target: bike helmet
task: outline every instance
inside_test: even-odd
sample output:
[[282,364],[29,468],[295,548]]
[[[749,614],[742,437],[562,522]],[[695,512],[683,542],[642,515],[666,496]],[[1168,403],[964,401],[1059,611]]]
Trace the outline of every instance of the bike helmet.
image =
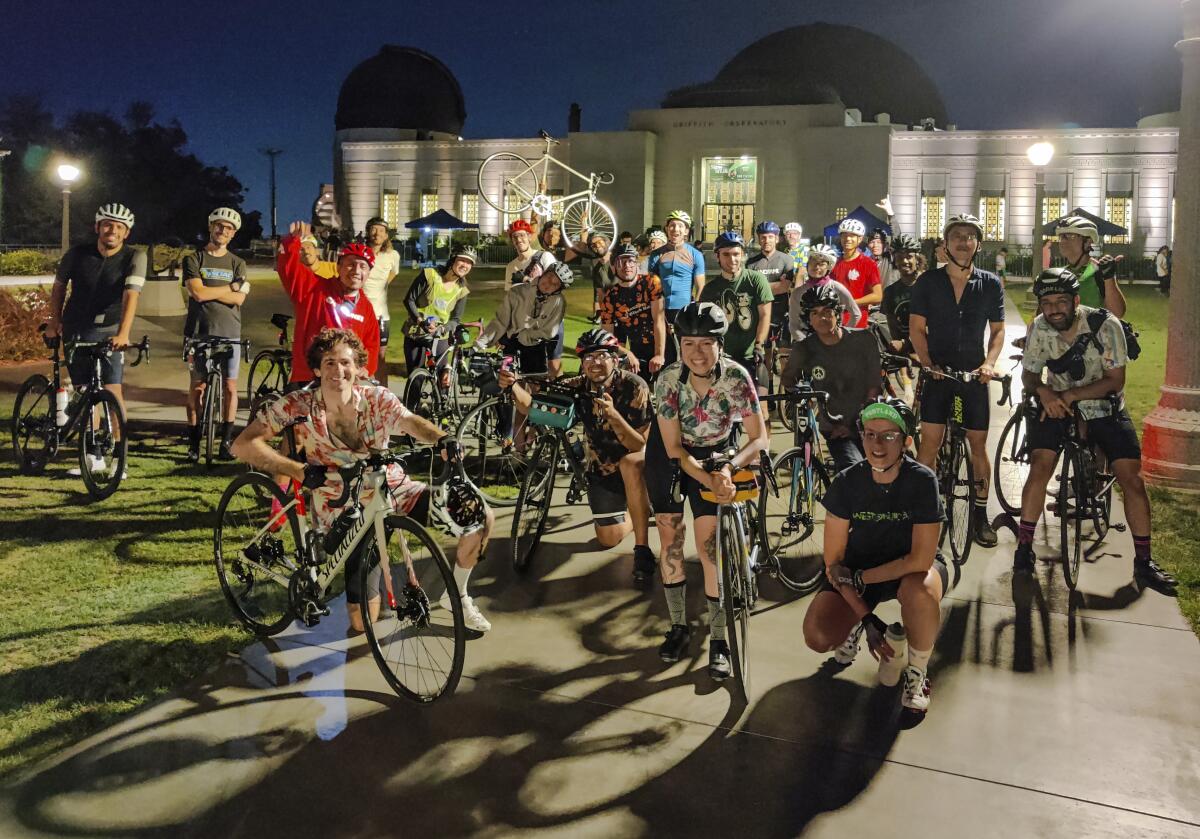
[[550,219],[543,223],[541,230],[543,234],[552,229],[561,229],[561,225],[559,221],[554,219]]
[[901,233],[893,237],[891,244],[894,253],[909,252],[919,253],[922,249],[917,239],[909,234]]
[[677,220],[683,222],[688,228],[690,231],[692,224],[692,220],[690,214],[683,210],[674,210],[668,214],[666,224],[673,220]]
[[656,241],[664,245],[667,241],[667,237],[664,231],[658,228],[652,228],[647,233],[647,237],[652,246]]
[[943,228],[942,237],[944,239],[948,238],[948,234],[951,229],[956,226],[970,226],[974,228],[979,240],[983,239],[984,233],[982,225],[978,218],[970,214],[958,214],[950,217]]
[[885,246],[888,244],[889,238],[886,232],[881,228],[877,227],[872,229],[867,239],[868,242],[878,239],[882,241]]
[[1099,241],[1100,235],[1096,224],[1087,218],[1076,215],[1070,215],[1059,220],[1055,226],[1055,236],[1065,233],[1075,234],[1088,239],[1095,243]]
[[558,262],[553,265],[551,270],[556,274],[562,284],[564,290],[570,287],[574,281],[575,276],[571,268],[567,263],[562,262]]
[[795,232],[802,235],[803,231],[801,224],[797,222],[790,222],[784,225],[783,231],[785,234],[789,232]]
[[1080,288],[1080,283],[1077,275],[1068,268],[1060,267],[1045,269],[1038,277],[1033,285],[1033,294],[1040,299],[1044,295],[1055,294],[1078,295]]
[[473,265],[477,263],[478,259],[478,253],[474,247],[467,245],[455,250],[451,255],[451,263],[455,259],[460,258],[468,261]]
[[832,267],[837,263],[838,257],[837,251],[829,245],[823,243],[814,246],[809,250],[808,259],[810,265],[814,259],[827,262]]
[[123,223],[130,231],[134,225],[135,219],[134,214],[126,207],[119,203],[111,203],[100,206],[95,215],[95,222],[98,223],[104,220],[109,220]]
[[383,226],[390,234],[390,226],[384,218],[377,216],[368,219],[363,229],[368,232],[371,227],[378,225]]
[[352,242],[344,246],[341,250],[338,257],[339,261],[344,257],[348,256],[366,261],[369,267],[374,267],[375,255],[373,250],[367,245],[356,242]]
[[677,313],[673,324],[675,334],[679,337],[711,337],[722,341],[726,333],[728,326],[724,310],[713,302],[690,302]]
[[582,359],[586,354],[602,350],[617,351],[620,347],[620,342],[612,333],[602,328],[594,328],[583,333],[579,338],[576,345],[576,355]]
[[714,251],[719,253],[722,249],[738,247],[745,249],[745,243],[740,233],[733,231],[727,231],[720,234],[716,239],[714,245]]
[[431,523],[438,527],[453,537],[460,537],[476,532],[484,527],[486,523],[487,505],[477,489],[460,475],[454,474],[442,485],[433,489],[429,509]]
[[861,236],[865,236],[866,232],[866,228],[864,223],[858,219],[847,217],[840,222],[838,228],[838,233],[849,233]]
[[242,217],[236,210],[226,207],[220,207],[211,212],[207,219],[210,226],[215,222],[222,221],[230,224],[234,227],[235,231],[240,230],[242,223]]
[[777,235],[781,233],[780,228],[774,221],[764,221],[757,225],[755,231],[756,235],[767,234],[773,233]]
[[902,399],[895,397],[886,397],[880,396],[867,403],[860,412],[857,421],[857,427],[861,435],[866,421],[874,419],[885,419],[891,421],[907,436],[911,436],[915,433],[917,421],[912,408]]
[[833,285],[826,283],[825,284],[809,287],[802,293],[799,303],[801,313],[806,322],[813,310],[819,308],[832,308],[839,314],[843,309],[843,300]]
[[522,231],[532,235],[532,228],[529,223],[529,222],[522,218],[519,218],[510,223],[507,229],[507,234],[510,236],[516,232]]
[[614,261],[623,257],[632,258],[636,260],[640,258],[637,248],[631,244],[618,245],[613,249],[612,258]]

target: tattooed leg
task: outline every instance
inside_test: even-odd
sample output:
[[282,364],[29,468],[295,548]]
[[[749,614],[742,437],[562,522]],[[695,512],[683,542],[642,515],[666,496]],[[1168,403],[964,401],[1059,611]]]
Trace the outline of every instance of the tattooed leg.
[[716,566],[716,530],[717,520],[716,516],[703,516],[695,519],[695,538],[704,577],[705,592],[708,597],[718,597],[718,590]]
[[655,516],[662,546],[659,559],[661,576],[664,584],[676,583],[685,579],[684,566],[684,540],[687,532],[682,513],[662,513]]

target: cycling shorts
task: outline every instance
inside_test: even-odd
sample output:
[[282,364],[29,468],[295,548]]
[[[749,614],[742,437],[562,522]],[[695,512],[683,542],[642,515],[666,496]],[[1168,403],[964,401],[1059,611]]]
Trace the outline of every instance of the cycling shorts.
[[[1136,429],[1127,411],[1123,409],[1119,414],[1100,417],[1086,421],[1086,438],[1104,453],[1110,463],[1123,459],[1141,459],[1141,450]],[[1044,449],[1057,452],[1061,450],[1068,431],[1067,422],[1073,422],[1073,418],[1054,419],[1049,417],[1040,420],[1036,415],[1027,419],[1026,435],[1030,449]]]
[[[71,382],[77,390],[88,385],[92,370],[93,357],[86,349],[72,354],[68,367]],[[123,383],[124,353],[115,352],[101,359],[101,380],[104,385]],[[65,342],[77,341],[84,342],[104,342],[115,336],[117,332],[116,328],[88,328],[76,335],[65,337]]]
[[[896,599],[900,585],[902,579],[894,579],[882,582],[866,584],[862,597],[868,608],[873,610],[878,604]],[[949,572],[940,551],[936,554],[932,568],[940,575],[942,584],[943,598],[949,590]],[[823,576],[819,591],[837,592],[836,588],[829,582],[828,578]]]
[[[651,431],[646,449],[645,480],[652,510],[657,514],[682,514],[685,498],[694,518],[717,515],[718,505],[701,497],[701,486],[679,467],[677,462],[667,456],[658,426],[656,422],[651,424]],[[723,441],[715,446],[685,446],[686,450],[696,459],[701,462],[711,454],[722,451],[727,447],[728,441]],[[673,498],[671,490],[677,472],[679,481],[678,490],[680,497],[678,501]]]
[[620,525],[626,520],[627,501],[624,480],[619,469],[610,474],[605,475],[592,471],[586,473],[589,506],[593,516],[593,522],[596,527]]
[[[236,344],[231,346],[232,351],[226,359],[220,362],[221,373],[224,379],[234,380],[238,379],[238,370],[241,359],[241,344]],[[198,348],[189,366],[190,380],[194,383],[204,380],[203,371],[205,367],[203,355],[207,351]]]
[[986,431],[989,427],[990,409],[988,388],[986,384],[976,381],[961,385],[946,379],[939,380],[925,374],[922,378],[920,397],[920,422],[942,425],[947,424],[951,414],[953,399],[956,393],[961,393],[963,404],[961,422],[964,428],[975,431]]

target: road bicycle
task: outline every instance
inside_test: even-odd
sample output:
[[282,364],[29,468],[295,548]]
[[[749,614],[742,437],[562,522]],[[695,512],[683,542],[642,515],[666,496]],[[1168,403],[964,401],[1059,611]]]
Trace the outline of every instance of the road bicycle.
[[288,327],[291,316],[280,313],[273,313],[269,322],[278,329],[277,347],[263,349],[256,354],[250,366],[247,378],[246,395],[251,419],[263,402],[283,392],[290,379],[291,369],[292,350],[288,335]]
[[[1022,504],[1022,492],[1028,477],[1030,465],[1030,454],[1025,437],[1026,423],[1026,410],[1019,409],[1014,411],[1004,426],[998,439],[993,459],[993,479],[997,500],[1003,510],[1011,517],[1019,517]],[[1011,390],[1006,387],[1005,402],[1011,405]],[[1017,354],[1009,357],[1019,364],[1024,356]]]
[[243,364],[250,354],[250,343],[248,339],[237,340],[212,336],[207,336],[185,341],[183,356],[189,367],[205,384],[202,404],[199,413],[199,427],[204,446],[204,463],[207,468],[212,468],[221,444],[220,428],[225,416],[225,395],[224,379],[227,363],[231,359],[235,348],[240,347]]
[[[937,455],[937,475],[939,488],[943,498],[946,520],[941,532],[939,547],[945,546],[948,540],[953,562],[957,565],[966,564],[976,531],[974,512],[977,494],[973,464],[969,452],[963,420],[964,406],[962,390],[977,381],[977,374],[943,367],[937,370],[921,367],[921,380],[918,386],[918,398],[927,378],[940,373],[942,380],[950,382],[953,389],[951,408]],[[1011,375],[992,377],[1001,385],[1003,392],[998,405],[1006,404],[1011,383]]]
[[[501,152],[490,156],[483,161],[478,172],[479,193],[487,204],[504,214],[517,215],[529,210],[542,219],[559,218],[566,246],[587,245],[591,236],[603,235],[611,248],[616,241],[618,231],[615,214],[596,197],[596,187],[613,183],[614,175],[605,172],[584,174],[552,156],[549,149],[560,142],[543,130],[538,134],[545,143],[543,155],[532,162],[512,152]],[[587,183],[586,189],[564,195],[552,196],[547,193],[548,175],[551,165],[562,171],[562,175],[569,183],[571,175]]]
[[[347,574],[357,573],[362,600],[360,607],[367,640],[383,678],[399,695],[423,704],[453,694],[461,675],[465,652],[465,631],[460,594],[444,552],[428,530],[409,517],[394,513],[387,501],[386,467],[403,463],[403,455],[381,451],[338,471],[342,495],[329,506],[344,509],[327,533],[316,526],[311,495],[293,483],[287,493],[268,475],[252,471],[233,479],[218,504],[213,540],[214,564],[221,588],[233,613],[246,629],[260,637],[275,635],[298,618],[309,628],[328,615],[331,588],[344,566]],[[381,576],[379,613],[372,619],[367,594],[374,576]],[[365,505],[358,500],[364,487],[373,492]]]
[[759,397],[765,405],[778,404],[781,415],[789,418],[784,424],[793,431],[793,446],[775,455],[770,464],[770,474],[781,492],[762,494],[759,501],[758,519],[769,571],[788,589],[803,594],[814,591],[824,577],[823,526],[825,512],[822,502],[830,484],[829,472],[822,457],[816,410],[828,400],[828,392],[812,390],[810,383],[803,383],[785,393]]
[[468,327],[479,324],[462,324],[457,327],[452,338],[440,353],[435,354],[433,348],[436,341],[451,338],[443,327],[423,336],[422,358],[418,367],[410,373],[405,385],[403,400],[407,408],[446,430],[454,430],[472,398],[463,391],[468,387],[475,397],[478,393],[474,377],[470,374],[469,355],[465,350],[472,342]]
[[454,435],[461,448],[460,470],[462,474],[483,496],[490,506],[515,506],[527,465],[527,455],[533,442],[526,415],[516,409],[511,391],[502,390],[496,395],[485,398],[482,389],[496,380],[496,374],[503,364],[510,364],[514,372],[519,372],[518,359],[475,352],[470,363],[481,386],[481,401],[464,416]]
[[[102,385],[102,363],[116,353],[134,350],[138,353],[131,368],[149,360],[149,339],[145,335],[139,343],[120,350],[113,349],[110,342],[68,342],[65,346],[59,337],[49,339],[44,336],[46,325],[42,324],[43,341],[51,351],[52,372],[50,377],[38,373],[26,378],[15,399],[11,433],[19,471],[28,476],[41,474],[63,444],[78,436],[80,475],[90,495],[99,501],[116,492],[125,474],[128,442],[125,417],[116,396]],[[91,360],[88,382],[69,395],[61,373],[80,352]]]

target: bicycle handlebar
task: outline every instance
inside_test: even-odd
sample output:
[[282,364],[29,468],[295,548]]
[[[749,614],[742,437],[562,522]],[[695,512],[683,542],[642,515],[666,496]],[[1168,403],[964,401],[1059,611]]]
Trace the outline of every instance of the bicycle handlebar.
[[[773,495],[779,495],[778,486],[771,463],[769,452],[760,451],[757,463],[747,464],[740,468],[751,470],[758,470],[763,476]],[[725,465],[730,465],[738,453],[738,449],[730,448],[719,454],[712,454],[703,461],[702,465],[706,472],[713,473],[720,471]]]

